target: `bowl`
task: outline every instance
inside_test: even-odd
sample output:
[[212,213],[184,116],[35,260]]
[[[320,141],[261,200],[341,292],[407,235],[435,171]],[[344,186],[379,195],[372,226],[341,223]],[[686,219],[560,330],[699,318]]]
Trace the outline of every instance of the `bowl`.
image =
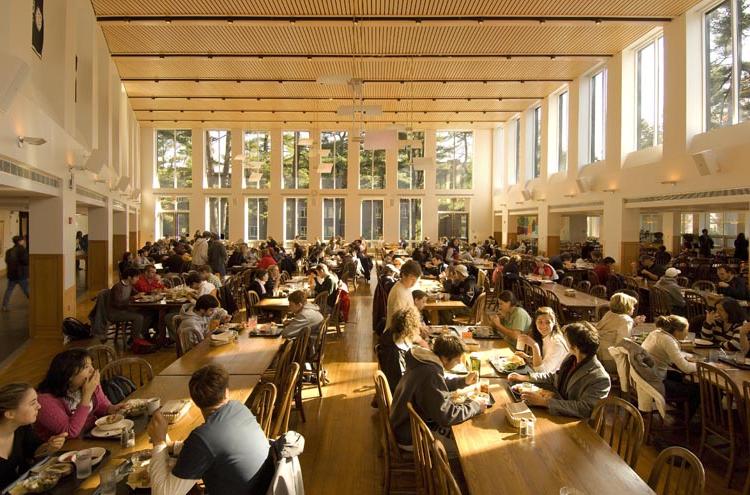
[[576,290],[574,289],[566,289],[565,291],[565,295],[571,297],[575,297],[576,295]]

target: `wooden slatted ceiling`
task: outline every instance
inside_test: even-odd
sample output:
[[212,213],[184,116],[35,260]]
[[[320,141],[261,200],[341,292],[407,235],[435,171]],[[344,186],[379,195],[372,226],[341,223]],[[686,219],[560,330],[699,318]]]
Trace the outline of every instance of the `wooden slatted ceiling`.
[[116,59],[116,64],[121,78],[231,78],[252,79],[259,78],[282,79],[315,79],[322,74],[349,74],[365,79],[381,79],[385,77],[404,80],[436,78],[455,79],[497,79],[506,78],[510,75],[524,79],[573,79],[592,66],[592,59],[558,59],[552,60],[530,59],[495,60],[439,59],[418,60],[402,59],[367,59],[356,61],[341,59],[216,59],[207,59],[203,57],[171,59],[140,57]]
[[554,16],[676,16],[695,4],[695,0],[569,0],[565,1],[555,0],[366,0],[277,0],[271,1],[243,0],[91,0],[97,16],[146,15],[150,16],[171,15],[216,15],[281,16],[422,16],[486,15]]
[[[265,119],[307,121],[316,121],[320,120],[329,121],[351,122],[351,117],[339,116],[334,113],[298,112],[283,112],[279,111],[274,114],[270,112],[235,112],[215,111],[210,114],[212,120],[226,121],[237,120],[252,122],[261,121]],[[403,112],[398,114],[388,113],[376,116],[367,116],[366,120],[381,121],[386,122],[395,120],[402,121],[415,120],[442,121],[459,119],[468,121],[475,120],[479,121],[491,119],[495,121],[503,121],[512,116],[512,113],[494,112],[462,112],[458,113],[445,111],[426,114],[419,112],[413,113]],[[142,120],[202,120],[206,112],[186,111],[136,111],[137,119]]]
[[101,25],[112,54],[160,54],[189,53],[202,54],[221,53],[254,54],[403,54],[457,55],[468,54],[565,54],[616,53],[649,32],[655,26],[648,24],[616,24],[586,25],[578,24],[467,26],[386,26],[380,27],[302,26],[166,24],[150,25],[120,23]]

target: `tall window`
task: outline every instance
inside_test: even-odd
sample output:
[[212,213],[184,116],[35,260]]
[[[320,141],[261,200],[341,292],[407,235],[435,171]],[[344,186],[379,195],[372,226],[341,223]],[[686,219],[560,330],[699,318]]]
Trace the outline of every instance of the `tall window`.
[[681,223],[681,227],[680,234],[689,233],[694,233],[694,215],[691,213],[681,213],[681,217],[680,219]]
[[189,197],[165,197],[157,197],[156,212],[156,230],[155,234],[157,238],[172,237],[177,237],[183,235],[189,235]]
[[247,226],[246,235],[246,240],[263,240],[267,239],[268,198],[248,197],[246,201],[247,205],[246,211],[247,215],[246,226]]
[[310,184],[309,165],[309,159],[310,137],[309,132],[303,131],[284,131],[282,135],[283,146],[282,155],[283,164],[282,177],[283,181],[282,188],[287,189],[308,189]]
[[401,239],[412,241],[422,239],[422,223],[421,198],[402,198],[400,201],[399,234]]
[[600,238],[601,220],[602,216],[587,216],[587,238]]
[[360,145],[360,160],[359,189],[384,189],[386,180],[386,150],[365,150],[362,143]]
[[271,164],[271,137],[269,132],[245,131],[244,134],[243,175],[243,188],[264,189],[269,188]]
[[345,198],[323,198],[323,235],[324,239],[329,239],[335,236],[339,236],[344,237],[345,233]]
[[337,131],[335,132],[321,132],[321,152],[320,163],[321,169],[327,165],[331,169],[330,173],[320,173],[321,189],[347,189],[348,153],[348,132],[344,131]]
[[509,161],[509,184],[518,184],[520,181],[520,118],[516,118],[511,122],[509,139],[511,151]]
[[285,229],[285,241],[291,241],[298,237],[302,240],[307,240],[307,198],[286,198],[285,203],[284,217]]
[[532,134],[532,178],[538,178],[541,174],[541,166],[542,136],[541,137],[542,129],[542,111],[541,106],[538,106],[533,109]]
[[192,130],[156,130],[156,173],[158,180],[157,188],[192,188]]
[[415,169],[413,163],[413,159],[424,157],[424,132],[420,131],[398,132],[399,145],[397,179],[399,189],[424,189],[424,171]]
[[663,36],[659,36],[636,52],[636,67],[637,77],[636,81],[637,105],[636,111],[637,139],[637,149],[643,149],[661,144],[663,140],[663,50]]
[[207,218],[210,232],[218,234],[223,239],[228,239],[229,233],[229,198],[225,197],[209,197],[207,200]]
[[367,240],[379,240],[383,238],[383,200],[363,200],[361,204],[361,235]]
[[557,172],[565,172],[567,168],[568,145],[569,105],[569,93],[566,91],[559,94],[557,101]]
[[436,185],[438,189],[470,189],[472,185],[473,141],[473,131],[437,131],[436,136]]
[[466,198],[442,198],[438,200],[438,237],[458,238],[468,240],[469,234],[469,200]]
[[232,163],[231,142],[231,131],[225,130],[207,130],[205,134],[206,156],[206,177],[207,187],[212,188],[231,188]]
[[590,106],[589,153],[590,163],[603,160],[605,156],[605,146],[606,90],[606,71],[602,70],[594,75],[590,80]]
[[705,14],[705,47],[706,129],[711,129],[741,122],[750,119],[750,2],[746,0],[726,0]]

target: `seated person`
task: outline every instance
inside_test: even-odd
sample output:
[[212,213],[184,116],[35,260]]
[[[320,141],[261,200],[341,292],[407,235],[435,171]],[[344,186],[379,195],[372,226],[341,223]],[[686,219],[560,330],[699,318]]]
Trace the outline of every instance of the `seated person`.
[[614,272],[614,268],[615,262],[614,258],[608,256],[603,258],[600,262],[596,264],[593,270],[596,274],[600,284],[606,286],[609,278]]
[[37,460],[60,450],[64,444],[67,433],[51,436],[46,443],[39,439],[33,429],[40,407],[35,389],[26,383],[11,383],[0,388],[0,492],[28,470]]
[[570,267],[572,260],[572,255],[567,252],[559,255],[554,256],[550,258],[549,263],[555,270],[564,270]]
[[417,341],[424,343],[420,336],[421,324],[418,311],[413,307],[408,307],[397,311],[393,316],[391,324],[380,337],[377,349],[377,355],[380,368],[386,376],[392,393],[395,393],[396,387],[406,369],[406,354]]
[[186,253],[184,249],[176,247],[172,253],[163,261],[163,265],[166,271],[170,273],[183,273],[189,265],[185,261],[185,257]]
[[438,253],[432,256],[431,260],[426,263],[424,271],[426,275],[437,277],[440,276],[447,267],[447,265],[443,262],[443,258]]
[[627,294],[619,292],[610,297],[609,310],[595,325],[599,334],[599,348],[597,355],[600,361],[607,371],[613,374],[617,372],[615,361],[608,351],[609,347],[615,346],[624,338],[630,338],[634,325],[645,322],[645,316],[640,316],[635,319],[632,317],[637,304],[637,299]]
[[142,270],[146,268],[152,262],[148,258],[147,254],[148,254],[146,249],[141,249],[137,251],[137,254],[133,261],[133,265],[137,268]]
[[666,246],[662,245],[658,249],[654,256],[656,264],[660,265],[665,266],[669,264],[672,258],[671,254],[666,250]]
[[502,256],[495,264],[495,267],[491,275],[491,281],[493,286],[497,287],[500,282],[500,280],[503,276],[504,269],[510,260],[510,258],[506,256]]
[[414,304],[419,312],[422,331],[423,337],[425,336],[424,333],[428,331],[428,327],[430,324],[427,313],[424,309],[427,303],[428,299],[427,293],[421,290],[412,290],[412,296]]
[[654,285],[666,291],[669,295],[670,304],[673,312],[680,314],[685,314],[687,303],[682,293],[683,289],[677,282],[676,277],[682,272],[676,268],[670,267],[665,272],[663,276]]
[[501,292],[498,296],[498,304],[500,313],[490,316],[490,325],[503,336],[513,348],[517,348],[517,339],[522,334],[527,334],[531,325],[531,318],[524,308],[518,305],[518,302],[514,294],[510,291],[506,290]]
[[158,275],[154,264],[146,266],[142,275],[138,279],[134,285],[134,288],[137,292],[149,294],[156,291],[164,289],[164,286],[159,275]]
[[196,292],[195,297],[196,299],[203,295],[209,294],[216,297],[217,293],[217,290],[215,286],[203,278],[203,276],[197,272],[190,272],[185,280],[185,284]]
[[520,256],[516,255],[511,255],[508,263],[504,266],[503,273],[504,280],[507,288],[514,283],[519,280],[520,274],[520,264],[521,260]]
[[227,268],[244,265],[247,261],[247,257],[249,249],[247,243],[241,243],[236,246],[233,252],[230,256],[227,262]]
[[134,340],[142,338],[144,331],[148,328],[143,314],[129,309],[131,296],[135,295],[133,287],[137,282],[140,276],[139,272],[136,268],[128,267],[123,271],[123,278],[110,289],[107,307],[107,319],[111,322],[132,322],[131,336]]
[[[203,480],[207,492],[215,494],[245,494],[266,493],[274,474],[274,465],[269,443],[256,419],[247,407],[239,401],[229,400],[229,373],[218,365],[207,365],[192,374],[189,384],[190,399],[200,409],[205,422],[193,430],[184,442],[172,442],[167,434],[168,424],[163,415],[157,410],[148,426],[148,433],[153,445],[152,456],[149,468],[152,495],[186,495],[199,480]],[[168,466],[169,449],[177,455],[177,461],[172,469]]]
[[463,302],[469,309],[472,305],[476,294],[476,279],[470,275],[466,266],[460,264],[455,266],[450,286],[446,289],[450,296],[449,300],[457,300]]
[[220,307],[219,302],[215,296],[208,294],[204,294],[198,298],[194,304],[190,303],[183,305],[178,316],[174,319],[177,326],[177,339],[180,343],[182,352],[186,352],[206,338],[210,331],[210,322],[214,320],[220,323],[227,323],[231,318],[226,311]]
[[526,348],[531,354],[521,351],[516,351],[516,354],[521,356],[530,364],[534,371],[541,372],[556,372],[568,354],[568,346],[557,325],[555,313],[551,307],[539,307],[535,313],[530,334],[519,334],[517,341],[517,346]]
[[730,298],[723,298],[716,305],[716,310],[707,312],[705,320],[702,326],[701,333],[702,338],[718,343],[722,348],[735,352],[742,352],[748,357],[748,329],[750,326],[745,324],[747,317],[746,313],[737,300]]
[[112,405],[101,389],[99,371],[93,368],[91,357],[86,349],[76,348],[59,353],[53,358],[46,375],[37,388],[39,393],[38,401],[41,408],[35,424],[35,432],[44,441],[61,434],[67,434],[68,438],[78,438],[83,433],[93,428],[96,419],[120,411],[126,404]]
[[541,257],[537,257],[535,260],[536,267],[534,273],[538,275],[547,280],[558,280],[559,276],[554,268]]
[[262,258],[258,261],[257,266],[258,269],[267,269],[272,265],[276,265],[277,262],[272,253],[272,249],[268,248],[263,251]]
[[330,273],[328,266],[322,262],[314,268],[315,275],[309,283],[309,287],[314,287],[314,293],[317,295],[323,292],[328,293],[327,304],[330,309],[335,305],[339,282],[338,277],[334,274]]
[[297,290],[288,295],[289,307],[290,316],[284,321],[284,328],[281,335],[289,339],[297,337],[305,328],[310,328],[311,334],[310,333],[311,342],[316,341],[318,328],[324,318],[318,306],[307,301],[307,297],[305,292],[301,290]]
[[205,281],[209,282],[212,285],[217,289],[222,288],[222,283],[220,277],[215,274],[209,265],[202,265],[197,268],[197,271]]
[[611,384],[609,375],[596,357],[599,344],[597,329],[588,322],[579,322],[566,325],[563,329],[571,354],[566,358],[557,372],[532,372],[529,376],[512,373],[507,377],[509,381],[528,382],[538,385],[546,391],[522,393],[522,399],[530,406],[547,407],[552,415],[570,416],[585,419],[589,418],[594,407],[599,401],[607,397]]
[[653,257],[646,255],[642,255],[639,260],[641,265],[635,267],[635,276],[641,276],[652,281],[656,281],[665,274],[666,268],[662,265],[657,265]]
[[273,297],[273,293],[268,291],[267,284],[269,280],[269,275],[267,269],[256,269],[253,273],[252,281],[250,283],[247,288],[250,291],[254,291],[261,300]]
[[279,288],[281,284],[281,274],[280,269],[278,264],[276,265],[272,265],[267,269],[268,275],[268,279],[265,284],[265,288],[268,294],[273,295],[275,290]]
[[486,403],[473,400],[458,405],[451,400],[450,392],[477,382],[478,374],[472,370],[466,377],[446,378],[445,371],[453,368],[462,362],[466,350],[462,341],[454,336],[441,336],[435,339],[432,351],[415,345],[406,354],[406,371],[399,382],[394,394],[391,410],[390,419],[398,445],[412,446],[410,421],[407,405],[410,401],[415,410],[443,444],[450,458],[457,458],[457,448],[453,439],[449,437],[451,427],[485,411]]
[[748,291],[747,279],[738,277],[734,268],[726,265],[721,265],[717,270],[719,281],[717,285],[717,290],[719,294],[738,300],[748,300],[749,296]]
[[700,389],[697,382],[685,381],[685,376],[696,372],[697,368],[696,364],[687,361],[680,350],[679,341],[684,340],[687,336],[689,324],[685,318],[677,315],[658,316],[655,323],[657,330],[651,331],[641,345],[655,360],[657,373],[663,381],[665,389],[665,396],[666,400],[688,399],[690,416],[698,409],[700,402]]

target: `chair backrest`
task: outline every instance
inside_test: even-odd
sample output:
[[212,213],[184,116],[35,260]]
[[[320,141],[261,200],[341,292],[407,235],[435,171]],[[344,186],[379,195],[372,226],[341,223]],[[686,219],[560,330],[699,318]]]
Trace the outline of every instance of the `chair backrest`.
[[599,285],[594,285],[590,290],[590,294],[595,297],[606,299],[607,297],[607,289],[605,285],[597,284]]
[[564,287],[572,288],[574,283],[574,278],[571,276],[566,276],[562,278],[561,285],[566,286]]
[[[317,363],[318,367],[320,367],[324,358],[325,346],[327,339],[327,333],[329,317],[325,316],[316,330],[315,347],[311,355],[311,362]],[[307,345],[313,344],[311,343]]]
[[692,284],[692,289],[698,291],[705,291],[716,292],[716,287],[714,283],[708,280],[698,280]]
[[711,364],[703,362],[697,362],[697,370],[701,402],[700,407],[702,420],[705,428],[728,439],[735,440],[735,410],[742,410],[741,397],[738,388],[725,371]]
[[638,281],[636,278],[628,276],[623,276],[625,283],[625,287],[630,290],[634,291],[638,293],[640,286]]
[[566,322],[566,315],[561,304],[558,295],[551,291],[545,291],[545,305],[552,308],[554,311],[559,325],[564,325]]
[[606,313],[610,310],[610,306],[609,303],[607,303],[596,307],[596,317],[597,321],[601,320]]
[[665,290],[655,286],[650,287],[649,300],[652,319],[655,319],[659,316],[667,316],[672,313],[672,308],[670,300],[669,293]]
[[688,288],[690,283],[688,277],[684,276],[680,276],[676,277],[677,284],[681,287]]
[[310,340],[311,328],[305,328],[292,340],[292,361],[298,363],[303,368],[307,357],[307,351]]
[[590,292],[591,288],[591,282],[587,280],[583,280],[579,282],[578,283],[575,288],[580,291],[588,294]]
[[247,406],[256,418],[267,438],[270,438],[272,418],[277,395],[277,390],[275,384],[268,382],[263,382],[256,385],[248,402]]
[[689,321],[693,319],[704,315],[707,307],[704,297],[699,293],[692,290],[685,290],[683,293],[686,303],[686,316]]
[[703,495],[705,488],[705,469],[697,456],[685,448],[673,446],[662,450],[655,461],[648,479],[648,485],[659,495]]
[[485,284],[485,282],[487,278],[487,273],[484,269],[480,269],[478,270],[477,281],[477,287],[483,288]]
[[592,287],[600,284],[601,283],[599,277],[594,270],[587,270],[587,280],[591,283]]
[[251,290],[246,291],[247,297],[247,306],[249,314],[257,315],[260,311],[254,306],[260,302],[260,298],[256,291]]
[[634,469],[638,458],[639,450],[642,444],[644,435],[644,423],[640,413],[633,405],[619,398],[611,396],[600,401],[593,410],[590,422],[593,428],[612,448],[624,461]]
[[280,275],[280,279],[281,283],[284,283],[288,281],[291,277],[289,273],[285,270],[286,271],[282,271]]
[[381,441],[385,455],[387,456],[386,463],[390,460],[397,462],[404,462],[404,457],[398,446],[394,431],[390,422],[390,417],[392,400],[392,396],[389,384],[386,376],[382,371],[378,370],[374,373],[374,378],[378,408],[378,416],[381,427]]
[[314,302],[319,308],[321,313],[325,316],[328,316],[330,313],[327,302],[328,298],[328,294],[326,292],[322,292],[315,296]]
[[131,380],[137,388],[144,386],[152,380],[154,375],[153,370],[149,362],[142,358],[136,357],[127,357],[118,359],[108,364],[101,371],[101,376],[102,380],[110,379],[115,376],[123,376]]
[[471,324],[480,324],[484,317],[486,303],[487,293],[483,292],[479,294],[474,302],[472,310],[472,319]]
[[288,430],[288,426],[295,389],[300,371],[300,367],[298,363],[294,362],[288,366],[281,382],[281,386],[278,388],[277,403],[274,409],[274,418],[271,430],[271,434],[269,438],[275,438]]
[[461,491],[457,482],[450,468],[446,451],[442,444],[438,439],[433,442],[433,458],[435,466],[435,471],[437,476],[435,490],[436,495],[461,495]]
[[87,350],[91,356],[93,367],[101,371],[107,365],[117,359],[117,352],[112,346],[105,344],[98,344],[87,347]]
[[434,484],[435,479],[434,472],[434,464],[432,456],[433,446],[435,439],[431,431],[409,402],[407,408],[409,413],[413,447],[413,453],[418,489],[418,493],[429,495],[435,494]]

